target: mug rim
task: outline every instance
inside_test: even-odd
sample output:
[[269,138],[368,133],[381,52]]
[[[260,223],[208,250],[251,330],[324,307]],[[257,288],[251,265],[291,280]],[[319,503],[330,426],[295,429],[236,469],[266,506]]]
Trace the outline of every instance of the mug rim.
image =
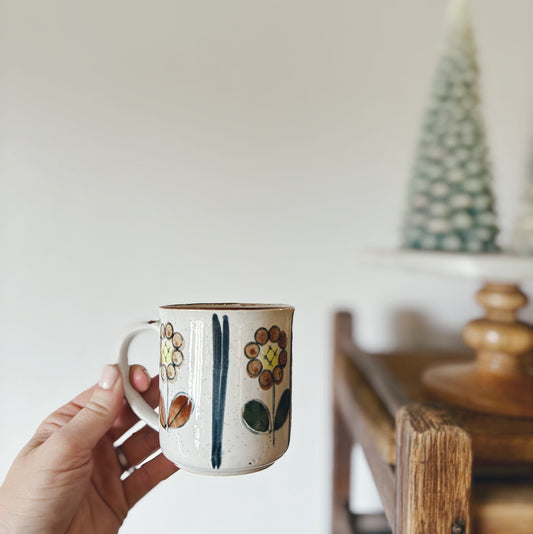
[[222,311],[253,311],[276,310],[294,310],[293,306],[285,304],[245,303],[191,303],[187,304],[175,304],[163,305],[158,308],[168,310],[200,310],[207,311],[211,310]]

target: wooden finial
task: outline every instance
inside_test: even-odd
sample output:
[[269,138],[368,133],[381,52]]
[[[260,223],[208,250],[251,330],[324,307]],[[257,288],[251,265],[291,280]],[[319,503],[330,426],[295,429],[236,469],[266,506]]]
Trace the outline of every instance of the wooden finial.
[[477,300],[485,309],[485,317],[470,322],[464,327],[463,334],[464,341],[476,352],[476,361],[468,364],[448,365],[428,370],[423,377],[423,381],[430,391],[445,401],[473,410],[518,417],[533,417],[533,377],[530,373],[528,356],[533,349],[533,326],[518,320],[516,316],[518,311],[527,304],[527,297],[515,284],[487,283],[477,294]]

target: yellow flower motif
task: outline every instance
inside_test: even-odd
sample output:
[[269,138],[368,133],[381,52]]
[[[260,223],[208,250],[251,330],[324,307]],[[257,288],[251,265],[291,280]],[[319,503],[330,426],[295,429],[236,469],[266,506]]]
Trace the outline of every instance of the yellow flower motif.
[[260,358],[264,369],[268,369],[272,370],[278,365],[279,355],[280,349],[269,344],[266,348],[263,348]]
[[173,349],[172,345],[169,340],[164,339],[166,340],[162,340],[161,345],[161,362],[165,365],[169,364],[171,362]]

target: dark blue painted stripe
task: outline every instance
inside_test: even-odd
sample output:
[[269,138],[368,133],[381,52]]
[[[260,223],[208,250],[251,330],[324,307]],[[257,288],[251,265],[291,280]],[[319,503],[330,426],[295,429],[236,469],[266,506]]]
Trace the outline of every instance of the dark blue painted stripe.
[[222,345],[221,367],[220,374],[220,395],[218,419],[218,433],[219,437],[218,444],[218,448],[216,452],[217,462],[218,467],[220,467],[222,458],[222,442],[223,426],[225,410],[225,405],[227,386],[227,379],[229,364],[229,343],[230,339],[228,315],[224,315],[223,320]]
[[212,440],[211,463],[214,469],[219,467],[218,459],[219,425],[219,419],[218,415],[219,411],[220,395],[220,383],[221,353],[222,337],[221,326],[217,314],[213,314],[212,319],[213,349],[213,374],[212,397]]
[[230,340],[228,316],[224,315],[222,328],[217,314],[213,314],[212,320],[213,330],[213,390],[212,409],[212,441],[211,464],[214,469],[220,468],[222,457],[222,443],[223,427],[227,386],[227,379],[229,364],[229,344]]

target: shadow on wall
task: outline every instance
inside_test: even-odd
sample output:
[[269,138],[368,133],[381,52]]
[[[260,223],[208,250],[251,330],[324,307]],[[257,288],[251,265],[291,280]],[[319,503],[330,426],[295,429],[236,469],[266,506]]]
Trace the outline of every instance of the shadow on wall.
[[456,350],[465,350],[465,345],[462,339],[460,331],[446,329],[428,319],[425,314],[415,309],[399,309],[391,311],[386,320],[389,322],[389,331],[394,342],[395,350],[447,349]]

